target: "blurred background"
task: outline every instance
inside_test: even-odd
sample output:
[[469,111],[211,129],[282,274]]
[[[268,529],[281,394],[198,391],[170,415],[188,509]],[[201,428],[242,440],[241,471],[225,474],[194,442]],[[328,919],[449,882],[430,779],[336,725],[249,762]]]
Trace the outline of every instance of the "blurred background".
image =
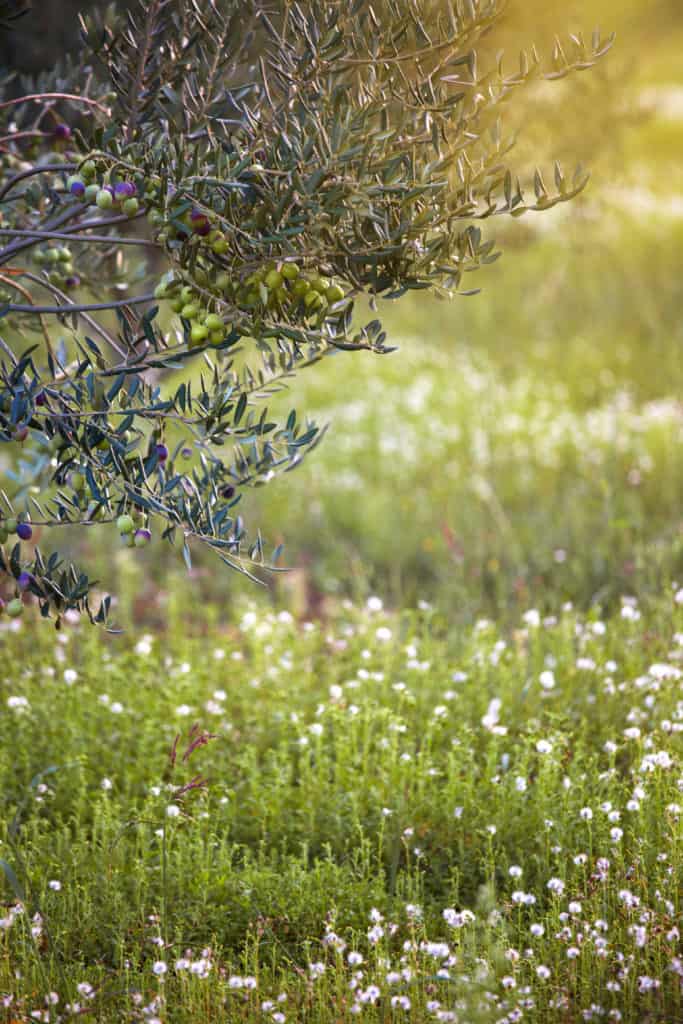
[[[297,379],[276,406],[282,413],[294,406],[331,427],[324,443],[304,467],[246,498],[243,515],[273,543],[283,541],[290,572],[273,584],[272,595],[304,616],[321,611],[327,601],[376,592],[398,607],[424,600],[437,604],[455,621],[518,615],[520,608],[554,606],[561,600],[605,605],[626,593],[640,594],[683,578],[683,290],[681,278],[683,239],[683,6],[676,0],[512,0],[490,56],[503,44],[512,69],[522,44],[548,53],[554,35],[599,27],[618,36],[611,54],[595,70],[532,89],[511,107],[505,128],[520,133],[515,163],[527,181],[535,163],[551,178],[553,161],[558,158],[569,172],[577,161],[591,170],[590,185],[576,201],[546,213],[485,225],[485,232],[498,240],[503,258],[475,275],[481,294],[444,303],[422,297],[382,305],[379,312],[398,351],[387,358],[345,353]],[[136,594],[121,616],[163,616],[163,600],[172,586],[190,586],[226,606],[252,586],[210,562],[199,562],[188,585],[179,555],[156,544],[144,557],[121,551],[112,562],[110,533],[88,532],[91,558],[101,557],[103,585]],[[49,67],[77,43],[76,0],[41,0],[18,33],[0,42],[0,63],[23,74]]]

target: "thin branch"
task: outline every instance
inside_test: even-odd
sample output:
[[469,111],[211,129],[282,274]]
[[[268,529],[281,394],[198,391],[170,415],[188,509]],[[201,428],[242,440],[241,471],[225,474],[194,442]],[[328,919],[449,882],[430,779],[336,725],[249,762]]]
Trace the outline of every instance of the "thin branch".
[[67,93],[56,93],[41,93],[25,95],[0,103],[0,109],[18,105],[30,101],[42,101],[48,99],[59,99],[77,102],[94,107],[107,116],[111,116],[111,111],[96,101],[90,98]]
[[[89,316],[85,311],[80,313],[81,318],[113,348],[115,352],[123,358],[125,358],[125,352],[118,344],[105,328],[100,325],[94,318]],[[66,303],[70,304],[70,298],[56,286],[50,282],[32,273],[25,271],[22,276],[41,286]]]
[[0,203],[14,185],[27,178],[38,174],[74,170],[78,165],[75,163],[63,163],[59,164],[49,164],[30,168],[21,172],[10,179],[0,191]]
[[103,303],[62,306],[37,306],[15,305],[9,304],[8,313],[40,313],[60,315],[66,315],[82,312],[108,310],[133,305],[138,305],[155,300],[154,293]]
[[[79,240],[88,243],[92,242],[122,245],[135,245],[153,247],[160,247],[159,243],[146,239],[99,235],[89,235]],[[65,232],[33,231],[16,229],[0,228],[0,235],[7,235],[21,237],[34,237],[38,239],[65,239],[69,241],[74,241],[74,232]],[[79,225],[84,228],[89,225]]]
[[[13,288],[26,298],[28,302],[34,304],[29,291],[15,280],[0,273],[0,281]],[[49,354],[53,356],[52,344],[45,322],[41,314],[39,317],[41,328]]]

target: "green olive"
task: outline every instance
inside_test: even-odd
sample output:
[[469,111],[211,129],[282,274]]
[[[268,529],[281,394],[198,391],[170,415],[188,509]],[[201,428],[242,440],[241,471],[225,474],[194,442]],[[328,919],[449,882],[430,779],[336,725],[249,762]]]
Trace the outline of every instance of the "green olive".
[[192,327],[190,336],[192,345],[199,345],[208,338],[209,332],[208,328],[201,324],[194,324]]
[[196,318],[199,312],[199,309],[196,303],[189,303],[184,305],[180,312],[181,317],[188,320],[191,320]]
[[281,286],[283,281],[283,277],[281,273],[275,269],[273,269],[268,271],[265,277],[264,282],[269,289],[274,290]]
[[293,286],[293,293],[295,297],[302,298],[311,290],[311,285],[308,279],[302,276],[296,279]]
[[316,276],[312,278],[311,284],[313,288],[316,291],[321,294],[325,294],[327,290],[330,286],[329,280],[321,276]]

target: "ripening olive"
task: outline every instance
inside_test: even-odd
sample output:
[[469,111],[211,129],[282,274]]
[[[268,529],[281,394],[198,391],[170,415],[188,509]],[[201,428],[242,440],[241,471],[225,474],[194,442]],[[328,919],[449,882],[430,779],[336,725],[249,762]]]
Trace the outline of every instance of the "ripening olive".
[[188,320],[191,320],[196,318],[199,312],[199,309],[196,303],[191,302],[183,306],[180,312],[181,317]]
[[298,265],[293,263],[285,263],[281,269],[281,273],[284,278],[288,280],[293,280],[299,276],[300,271]]
[[132,217],[139,211],[139,205],[138,201],[134,196],[125,200],[122,205],[122,212],[127,216]]
[[211,331],[220,330],[223,326],[223,322],[220,316],[215,313],[211,313],[204,319],[204,325]]
[[222,343],[226,337],[226,332],[224,328],[223,329],[211,331],[209,335],[209,340],[212,345],[218,345]]
[[96,166],[93,160],[87,160],[80,168],[80,172],[81,176],[87,180],[91,180],[96,174]]
[[342,300],[345,294],[342,288],[337,284],[332,284],[327,289],[325,293],[327,299],[331,304]]
[[111,192],[106,189],[101,189],[97,192],[96,201],[96,205],[101,209],[107,210],[112,208],[114,200]]
[[180,296],[184,303],[188,303],[192,301],[194,297],[194,290],[186,285],[181,288]]

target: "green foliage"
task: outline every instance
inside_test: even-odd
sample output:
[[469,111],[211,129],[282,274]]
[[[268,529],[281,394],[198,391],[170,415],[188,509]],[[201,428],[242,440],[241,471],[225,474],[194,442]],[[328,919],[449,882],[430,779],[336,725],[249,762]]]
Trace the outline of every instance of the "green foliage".
[[[10,519],[19,505],[36,525],[84,524],[133,514],[145,543],[152,524],[165,540],[181,537],[188,565],[192,540],[212,548],[227,565],[249,575],[274,564],[258,532],[248,532],[237,507],[245,491],[295,467],[321,441],[322,430],[293,411],[279,423],[264,403],[297,372],[345,350],[389,353],[381,322],[354,323],[356,296],[397,298],[425,289],[445,298],[468,293],[466,275],[495,259],[494,240],[484,236],[476,221],[546,210],[575,196],[587,180],[580,168],[569,180],[556,163],[551,187],[537,168],[529,201],[507,158],[513,143],[502,132],[499,111],[530,81],[554,80],[591,66],[610,46],[597,32],[588,44],[578,35],[556,45],[545,65],[532,47],[511,73],[500,58],[481,68],[476,43],[497,24],[503,5],[496,0],[422,4],[390,0],[374,9],[368,2],[289,4],[273,12],[265,4],[153,1],[122,15],[113,8],[82,18],[83,51],[62,75],[0,105],[2,161],[0,278],[8,300],[0,310],[9,329],[0,370],[0,440],[30,450],[5,502]],[[90,581],[73,569],[57,582],[38,559],[31,568],[46,609],[84,608]],[[60,320],[66,335],[55,345],[45,318]],[[167,328],[155,300],[176,315]],[[199,355],[204,359],[199,381],[190,372]],[[24,347],[27,332],[42,334],[42,341]],[[36,290],[50,292],[54,304],[41,304]],[[150,292],[161,259],[167,270]],[[37,272],[21,266],[32,253]]]

